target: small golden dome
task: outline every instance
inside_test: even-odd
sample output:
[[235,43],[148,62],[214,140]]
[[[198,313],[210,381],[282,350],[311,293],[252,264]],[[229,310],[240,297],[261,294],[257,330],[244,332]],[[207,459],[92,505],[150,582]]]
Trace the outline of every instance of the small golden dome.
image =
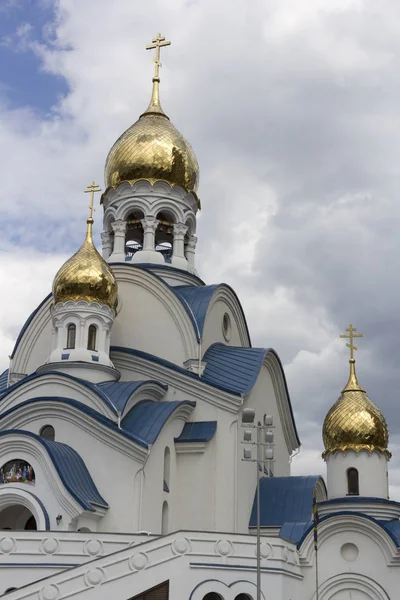
[[159,78],[155,77],[153,81],[153,91],[151,100],[148,108],[131,127],[126,130],[113,145],[107,157],[105,167],[105,181],[106,187],[117,187],[122,181],[134,182],[143,179],[153,182],[159,180],[164,180],[173,185],[179,185],[189,192],[193,193],[198,201],[196,193],[199,181],[199,166],[193,150],[190,145],[170,121],[168,117],[162,110],[159,99]]
[[338,451],[355,450],[356,452],[363,450],[383,452],[391,456],[387,449],[389,436],[386,420],[375,404],[369,398],[358,382],[355,371],[355,359],[350,359],[350,375],[346,386],[343,390],[341,396],[328,412],[323,425],[323,440],[325,448],[324,457],[328,454]]
[[87,231],[85,241],[79,250],[60,268],[55,277],[52,290],[55,303],[71,300],[75,301],[84,300],[88,302],[96,302],[107,305],[112,308],[116,308],[117,298],[117,285],[115,277],[108,265],[98,252],[93,243],[92,236],[92,230],[93,218],[88,218],[87,223]]

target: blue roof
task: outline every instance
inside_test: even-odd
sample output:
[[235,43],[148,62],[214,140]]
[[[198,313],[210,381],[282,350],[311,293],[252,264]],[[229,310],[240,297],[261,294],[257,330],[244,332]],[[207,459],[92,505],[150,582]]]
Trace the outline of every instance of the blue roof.
[[127,438],[141,446],[147,448],[148,446],[145,440],[127,431],[118,427],[116,423],[99,412],[78,401],[69,398],[56,396],[42,397],[37,397],[26,400],[11,408],[3,412],[0,416],[4,417],[26,406],[31,404],[47,402],[52,403],[57,402],[66,404],[75,408],[94,419],[111,430],[118,435],[121,435]]
[[101,398],[108,407],[117,415],[117,410],[109,396],[105,393],[95,384],[83,379],[75,377],[69,374],[51,370],[52,371],[46,371],[42,373],[34,373],[25,377],[13,385],[5,389],[0,399],[2,399],[17,388],[32,380],[38,379],[47,375],[56,375],[60,377],[76,381],[85,387],[91,389],[97,396]]
[[180,298],[181,302],[185,303],[193,315],[199,329],[200,337],[202,336],[204,328],[206,314],[211,298],[220,285],[213,285],[205,286],[207,285],[199,287],[189,286],[181,286],[173,287],[172,291]]
[[307,522],[289,522],[283,524],[280,530],[280,537],[297,544],[304,536],[304,535],[313,525],[312,520]]
[[122,414],[129,400],[133,394],[146,384],[151,383],[158,385],[164,392],[168,389],[168,386],[152,379],[147,381],[119,382],[105,382],[97,384],[96,387],[98,388],[108,396],[120,414]]
[[205,421],[203,422],[187,422],[184,427],[179,437],[175,438],[175,443],[190,442],[208,442],[214,437],[217,427],[217,421]]
[[203,358],[206,363],[206,366],[202,376],[203,380],[211,384],[237,394],[246,394],[251,391],[256,381],[265,357],[269,350],[262,348],[255,348],[228,346],[221,343],[216,343],[208,348]]
[[377,521],[389,534],[398,547],[400,546],[400,520],[394,520],[390,521]]
[[4,436],[14,434],[34,438],[45,448],[55,467],[65,487],[80,505],[86,510],[95,511],[94,505],[105,507],[109,506],[99,493],[83,460],[77,452],[72,448],[65,444],[48,440],[29,431],[11,429],[0,432],[0,436]]
[[[396,545],[398,547],[400,547],[400,521],[396,519],[388,521],[378,520],[367,514],[357,511],[337,511],[319,518],[319,524],[321,524],[328,519],[337,517],[339,516],[360,517],[374,523],[383,529],[390,537]],[[314,526],[313,521],[308,521],[307,523],[303,522],[293,523],[285,523],[280,532],[280,536],[297,544],[297,548],[300,548],[303,542]],[[318,503],[319,505],[323,503]]]
[[35,316],[46,302],[51,297],[52,293],[49,293],[30,315],[26,321],[25,322],[18,336],[13,349],[12,353],[10,357],[11,359],[13,358],[21,340],[26,330]]
[[121,425],[124,429],[134,435],[138,436],[143,439],[149,444],[154,443],[165,423],[177,408],[185,404],[194,408],[197,403],[190,401],[176,401],[154,402],[150,400],[144,400],[137,403],[122,420]]
[[379,504],[383,504],[396,505],[400,507],[400,503],[386,498],[370,497],[356,495],[352,496],[348,496],[336,498],[328,500],[318,503],[318,504],[323,506],[331,504],[354,503],[358,504],[360,503]]
[[[314,489],[319,478],[318,476],[299,476],[295,477],[275,477],[261,478],[260,483],[260,510],[261,526],[266,527],[280,527],[285,523],[292,522],[309,522],[312,516],[313,498]],[[255,495],[249,526],[256,527],[256,514],[257,504]]]
[[6,391],[8,382],[8,377],[9,369],[6,369],[0,376],[0,394]]

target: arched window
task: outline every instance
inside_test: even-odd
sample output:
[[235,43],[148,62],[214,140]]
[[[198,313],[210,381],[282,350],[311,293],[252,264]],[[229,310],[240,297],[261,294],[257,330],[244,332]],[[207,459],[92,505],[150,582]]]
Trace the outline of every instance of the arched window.
[[170,489],[170,452],[169,447],[165,447],[164,458],[164,471],[163,490],[169,493]]
[[213,592],[208,592],[203,598],[203,600],[223,600],[222,596],[217,593]]
[[55,440],[55,430],[53,426],[49,425],[46,425],[41,428],[39,435],[44,438],[53,441]]
[[88,342],[87,346],[88,350],[96,351],[96,343],[97,329],[95,325],[90,325],[88,331]]
[[164,500],[162,507],[162,522],[161,531],[162,535],[166,535],[168,532],[168,512],[169,514],[168,503]]
[[349,468],[347,472],[348,496],[349,495],[359,495],[359,475],[357,469],[353,468]]
[[76,325],[74,324],[69,324],[67,328],[67,341],[66,348],[69,349],[73,349],[75,348],[76,338]]
[[238,594],[235,598],[235,600],[253,600],[251,596],[247,594],[241,593],[242,594]]

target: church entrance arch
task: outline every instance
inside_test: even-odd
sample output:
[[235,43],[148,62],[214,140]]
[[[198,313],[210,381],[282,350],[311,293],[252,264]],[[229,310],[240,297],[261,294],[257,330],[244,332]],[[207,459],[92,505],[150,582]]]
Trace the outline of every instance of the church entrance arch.
[[15,504],[1,510],[0,515],[0,530],[37,530],[37,525],[35,517],[28,508],[19,504]]
[[18,488],[11,483],[0,488],[0,530],[50,530],[50,522],[48,514],[42,503],[36,496],[26,489]]
[[[324,582],[320,587],[319,600],[349,600],[350,597],[353,600],[390,600],[389,596],[381,586],[374,580],[362,575],[349,573],[342,573]],[[315,593],[313,599],[315,600]]]

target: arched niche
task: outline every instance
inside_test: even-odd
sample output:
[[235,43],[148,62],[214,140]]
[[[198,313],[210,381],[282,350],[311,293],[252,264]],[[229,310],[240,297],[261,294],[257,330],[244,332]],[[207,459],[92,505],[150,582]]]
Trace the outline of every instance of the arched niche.
[[31,511],[27,507],[20,504],[16,504],[9,506],[0,511],[0,531],[13,530],[11,531],[21,530],[25,530],[29,531],[33,530],[37,530],[37,523],[35,518]]
[[10,483],[14,483],[25,484],[29,486],[35,486],[35,473],[33,468],[26,460],[15,458],[5,463],[0,469],[0,486],[6,485]]
[[144,233],[142,222],[144,215],[143,210],[135,209],[127,215],[126,222],[125,247],[125,253],[127,257],[133,256],[137,252],[143,249]]

